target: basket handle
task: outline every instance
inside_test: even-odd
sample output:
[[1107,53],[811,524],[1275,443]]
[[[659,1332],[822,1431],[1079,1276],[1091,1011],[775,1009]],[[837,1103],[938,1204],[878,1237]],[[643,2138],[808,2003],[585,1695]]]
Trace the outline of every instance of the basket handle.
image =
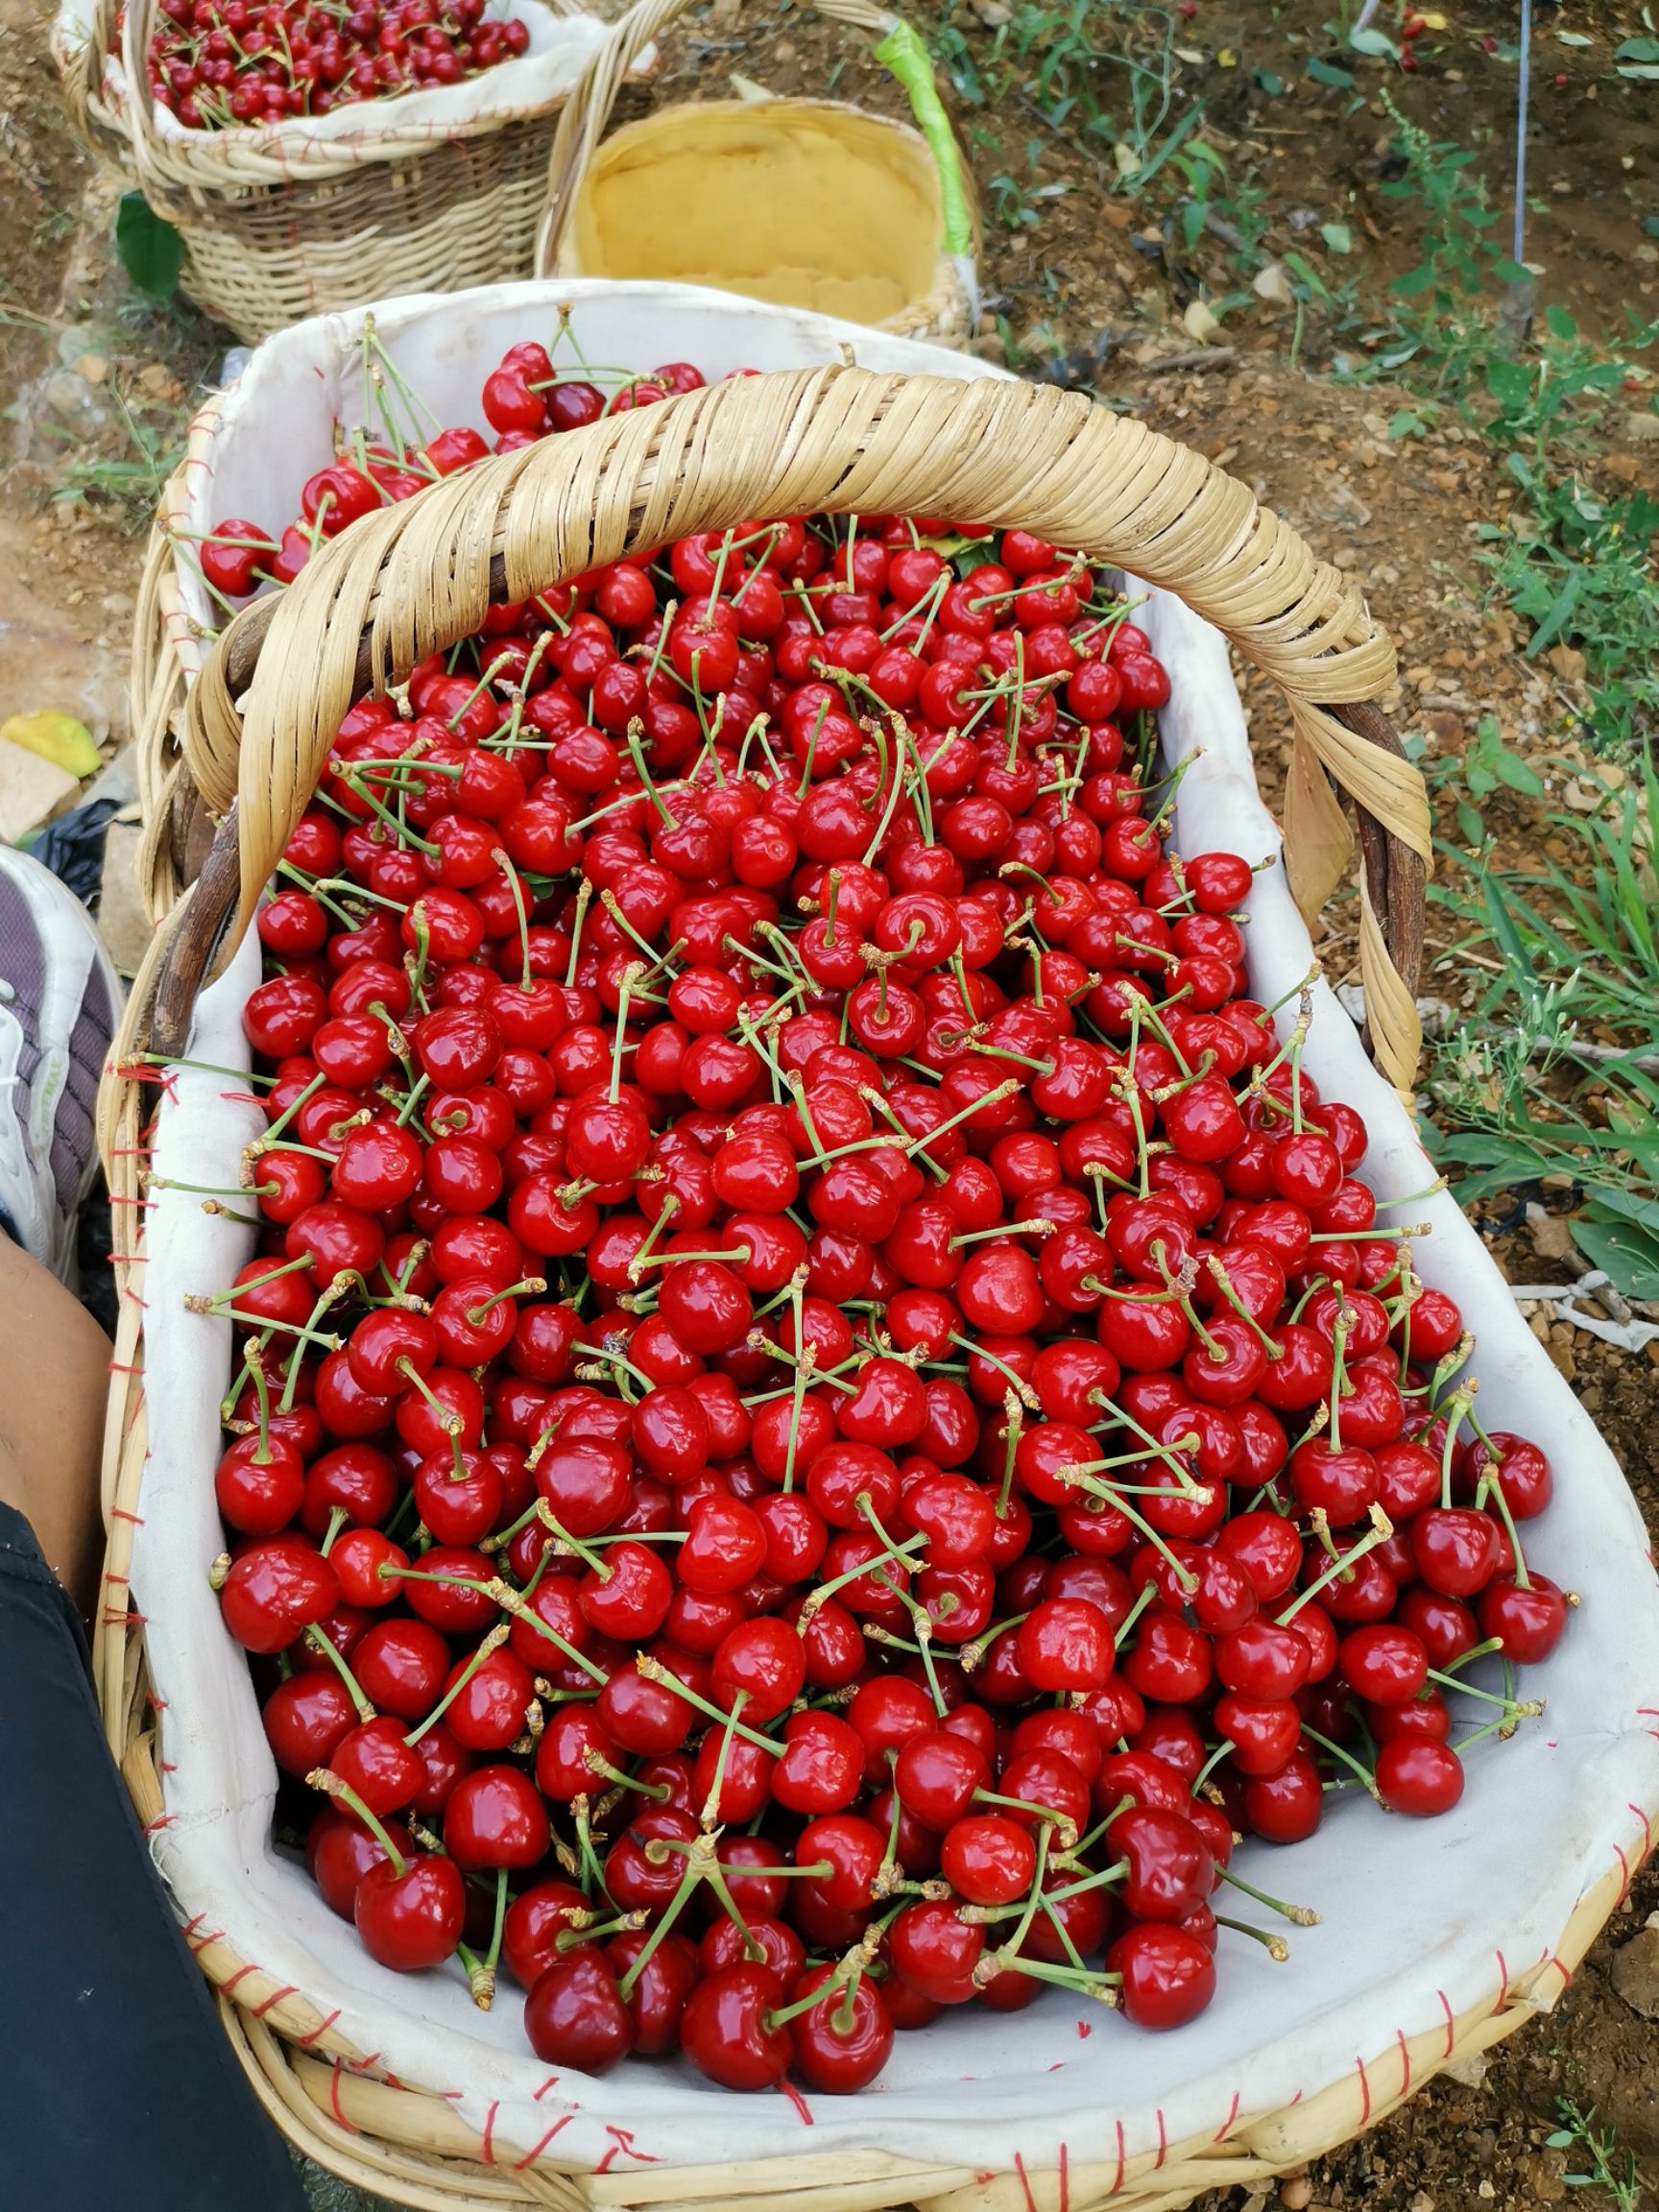
[[[572,219],[578,188],[598,152],[617,92],[628,73],[653,39],[691,5],[691,0],[636,0],[591,59],[561,114],[549,161],[546,207],[539,229],[534,273],[540,278],[553,275]],[[886,65],[909,96],[916,123],[932,154],[939,176],[945,250],[960,266],[971,265],[975,241],[972,204],[958,147],[942,104],[926,46],[909,22],[867,0],[809,0],[818,12],[875,36],[874,58]]]
[[245,611],[220,638],[190,696],[184,749],[207,803],[229,809],[197,886],[175,912],[156,974],[157,1049],[180,1049],[197,991],[217,951],[240,940],[353,699],[394,684],[422,658],[474,633],[492,601],[517,602],[626,554],[762,513],[946,513],[992,526],[1021,525],[1178,594],[1281,685],[1297,731],[1286,858],[1299,904],[1311,917],[1343,873],[1348,844],[1336,790],[1351,800],[1360,821],[1361,962],[1374,1051],[1386,1075],[1408,1091],[1421,1040],[1415,1006],[1431,825],[1424,781],[1373,700],[1393,682],[1394,649],[1348,578],[1316,558],[1295,530],[1201,455],[1076,394],[1003,380],[966,382],[839,367],[733,379],[486,461],[361,522],[325,546],[282,594]]

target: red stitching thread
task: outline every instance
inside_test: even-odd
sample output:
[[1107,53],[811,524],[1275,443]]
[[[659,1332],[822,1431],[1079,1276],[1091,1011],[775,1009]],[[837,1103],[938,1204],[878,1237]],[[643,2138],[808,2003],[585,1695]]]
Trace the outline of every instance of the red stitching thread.
[[1444,2056],[1450,2058],[1455,2046],[1455,2029],[1453,2012],[1444,1991],[1437,1988],[1436,1992],[1446,2017],[1446,2046]]
[[1362,2097],[1361,2128],[1368,2124],[1371,2110],[1371,2098],[1366,2071],[1362,2059],[1357,2058],[1356,2064],[1359,2075]]
[[1223,2141],[1229,2132],[1238,2114],[1240,2099],[1240,2093],[1235,2089],[1227,2117],[1221,2128],[1213,2140],[1217,2144]]
[[1068,2146],[1063,2141],[1059,2147],[1059,2162],[1058,2171],[1059,2198],[1057,2212],[1069,2212],[1069,2164]]
[[297,2047],[308,2047],[320,2039],[340,2016],[340,2008],[335,2008],[311,2030],[291,2038]]
[[1402,2097],[1409,2094],[1411,2072],[1410,2058],[1406,2037],[1402,2030],[1397,2030],[1397,2038],[1400,2048],[1403,2065],[1403,2077]]
[[1111,2193],[1116,2194],[1123,2183],[1125,2165],[1125,2143],[1123,2124],[1120,2120],[1116,2123],[1117,2148],[1117,2165]]
[[560,2078],[555,2074],[549,2076],[533,2094],[533,2101],[540,2101],[546,2091],[556,2085]]
[[1166,2138],[1165,2119],[1162,2108],[1158,2108],[1156,2114],[1158,2127],[1159,2146],[1154,2171],[1161,2170],[1166,2155]]
[[[605,2131],[615,2139],[615,2147],[639,2163],[654,2163],[659,2162],[655,2154],[640,2152],[634,2146],[634,2137],[631,2130],[608,2124]],[[607,2158],[614,2153],[607,2152]]]
[[254,2018],[261,2018],[286,1996],[299,1993],[298,1985],[288,1984],[279,1987],[258,2005],[251,2008]]
[[553,2139],[574,2117],[574,2113],[565,2113],[544,2133],[542,2137],[533,2150],[515,2164],[512,2171],[522,2172],[536,2161]]
[[494,2122],[498,2107],[498,2101],[493,2101],[489,2107],[481,2136],[481,2157],[484,2164],[493,2165],[494,2160],[492,2138]]
[[142,1833],[147,1836],[153,1835],[168,1825],[174,1824],[176,1816],[170,1814],[163,1814],[143,1826]]
[[1026,2173],[1022,2154],[1017,2151],[1014,2154],[1015,2169],[1019,2177],[1028,2212],[1039,2212]]
[[1498,1951],[1494,1953],[1503,1978],[1500,1993],[1493,2009],[1494,2014],[1503,2009],[1506,2002],[1509,1977],[1505,1960],[1502,1952]]
[[188,1946],[194,1956],[199,1958],[205,1949],[223,1938],[224,1931],[215,1931],[210,1934],[189,1941]]
[[260,1970],[252,1963],[249,1962],[244,1964],[221,1985],[222,1993],[228,1995],[247,1975]]
[[110,1509],[110,1518],[122,1520],[138,1527],[144,1526],[144,1517],[127,1509],[116,1506]]
[[1618,1903],[1621,1908],[1628,1897],[1632,1880],[1631,1870],[1624,1851],[1615,1843],[1613,1849],[1622,1870],[1623,1878],[1622,1887]]
[[330,2104],[335,2118],[339,2125],[349,2132],[354,2134],[360,2131],[346,2116],[340,2104],[339,2090],[343,2063],[337,2058],[333,2064],[330,2084]]

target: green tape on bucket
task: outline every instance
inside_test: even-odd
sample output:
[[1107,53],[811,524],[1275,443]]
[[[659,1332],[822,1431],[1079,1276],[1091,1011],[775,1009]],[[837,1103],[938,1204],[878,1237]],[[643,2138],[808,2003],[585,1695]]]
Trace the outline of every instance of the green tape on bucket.
[[973,228],[963,178],[960,153],[938,93],[929,57],[922,37],[908,21],[901,17],[874,51],[875,59],[886,66],[908,94],[916,123],[932,152],[939,174],[944,228],[943,245],[948,253],[964,258],[973,252]]

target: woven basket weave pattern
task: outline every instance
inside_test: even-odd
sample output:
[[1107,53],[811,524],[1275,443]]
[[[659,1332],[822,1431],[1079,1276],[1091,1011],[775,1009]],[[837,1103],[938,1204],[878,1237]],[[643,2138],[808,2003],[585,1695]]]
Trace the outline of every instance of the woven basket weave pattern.
[[[529,274],[557,123],[557,104],[524,113],[500,113],[412,133],[389,124],[379,135],[309,145],[301,176],[275,132],[237,129],[162,134],[157,128],[144,62],[154,20],[154,0],[132,0],[125,26],[117,32],[116,0],[101,0],[85,45],[66,60],[62,82],[71,118],[84,140],[180,233],[185,248],[180,286],[201,308],[250,344],[308,316],[410,291],[443,290]],[[106,62],[121,52],[130,92],[120,108],[110,107],[105,84]],[[557,13],[575,12],[574,0],[546,0]]]

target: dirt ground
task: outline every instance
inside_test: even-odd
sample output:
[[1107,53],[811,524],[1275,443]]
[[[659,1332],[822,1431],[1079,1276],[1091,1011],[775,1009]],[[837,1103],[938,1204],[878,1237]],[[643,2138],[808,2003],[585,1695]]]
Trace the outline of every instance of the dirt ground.
[[[1401,445],[1387,440],[1397,394],[1343,385],[1322,374],[1350,343],[1337,320],[1310,317],[1298,347],[1287,308],[1251,311],[1196,366],[1182,314],[1192,299],[1228,290],[1224,241],[1208,231],[1191,253],[1171,242],[1096,160],[1047,138],[1017,103],[955,110],[988,207],[998,177],[1052,187],[1036,227],[987,218],[982,272],[990,304],[1031,361],[1046,360],[1240,474],[1365,587],[1401,646],[1401,683],[1390,709],[1436,753],[1455,753],[1488,711],[1556,790],[1584,764],[1573,736],[1571,677],[1521,658],[1506,616],[1484,610],[1471,533],[1505,512],[1515,485],[1477,436],[1453,421]],[[213,371],[228,340],[184,310],[145,305],[109,263],[111,198],[69,135],[58,102],[38,0],[0,3],[0,398],[12,426],[0,508],[0,716],[50,706],[79,713],[113,752],[122,737],[122,672],[146,507],[192,391]],[[1594,2109],[1659,2187],[1659,2031],[1614,1992],[1609,1961],[1659,1904],[1659,1873],[1643,1876],[1556,2010],[1281,2192],[1286,2207],[1364,2206],[1390,2212],[1511,2212],[1566,2199],[1580,2154],[1546,2146],[1563,2095]],[[1265,97],[1262,72],[1302,79],[1302,56],[1332,51],[1323,7],[1297,0],[1190,0],[1182,32],[1207,61],[1182,79],[1230,173],[1262,178],[1270,252],[1335,214],[1365,240],[1360,286],[1379,286],[1416,255],[1407,217],[1385,191],[1392,125],[1368,77],[1361,101],[1305,83],[1291,102]],[[1659,86],[1620,82],[1607,67],[1611,43],[1642,28],[1631,7],[1541,9],[1527,253],[1547,269],[1540,290],[1594,328],[1659,313],[1659,255],[1644,219],[1659,203]],[[718,0],[712,20],[670,41],[653,86],[623,103],[723,94],[733,69],[781,91],[826,89],[892,111],[897,95],[843,31],[795,12],[739,19]],[[1495,68],[1484,40],[1512,36],[1516,9],[1472,0],[1392,94],[1435,137],[1473,147],[1501,198],[1513,156],[1513,70]],[[1621,1456],[1651,1530],[1659,1532],[1659,1475],[1652,1418],[1659,1348],[1629,1356],[1559,1325],[1539,1327],[1549,1351]],[[1267,686],[1250,680],[1244,692],[1267,786],[1282,775],[1288,726]],[[981,61],[1008,10],[1000,0],[971,0],[951,16]],[[1651,478],[1654,453],[1614,445],[1604,467],[1625,484]],[[1523,1233],[1494,1239],[1512,1279],[1534,1277],[1541,1262]],[[1262,2212],[1264,2199],[1231,2190],[1203,2200],[1207,2212]],[[1339,932],[1325,949],[1338,981],[1352,953]],[[1551,35],[1570,14],[1585,46]]]

